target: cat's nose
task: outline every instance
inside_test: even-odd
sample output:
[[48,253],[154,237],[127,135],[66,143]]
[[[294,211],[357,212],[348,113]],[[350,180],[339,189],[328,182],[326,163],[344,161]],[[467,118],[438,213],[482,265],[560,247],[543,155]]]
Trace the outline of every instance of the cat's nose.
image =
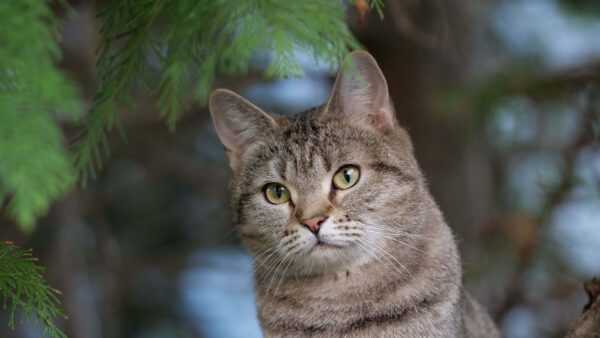
[[321,224],[326,221],[328,217],[326,216],[317,216],[307,219],[303,220],[301,223],[305,226],[312,232],[315,234],[318,234]]

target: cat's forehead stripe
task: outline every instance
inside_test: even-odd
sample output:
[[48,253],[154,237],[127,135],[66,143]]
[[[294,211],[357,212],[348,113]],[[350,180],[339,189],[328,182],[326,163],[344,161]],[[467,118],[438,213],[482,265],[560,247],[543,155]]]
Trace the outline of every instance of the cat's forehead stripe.
[[362,137],[358,134],[345,132],[337,121],[321,121],[316,119],[309,114],[305,114],[291,118],[280,118],[280,129],[275,131],[269,141],[258,146],[248,159],[244,177],[248,183],[269,180],[280,180],[284,182],[305,183],[311,182],[313,178],[331,171],[334,165],[355,164],[361,165],[361,153],[368,152],[368,160],[380,164],[376,165],[381,169],[397,175],[402,171],[398,168],[392,167],[382,162],[378,155],[377,147],[368,138]]
[[[328,136],[324,127],[304,116],[290,121],[288,128],[281,133],[281,141],[282,153],[287,156],[278,160],[286,162],[279,164],[279,173],[284,177],[289,177],[292,175],[305,175],[309,173],[317,166],[324,166],[325,170],[330,170],[331,165],[329,155],[326,151],[326,143]],[[293,166],[289,165],[293,162]]]

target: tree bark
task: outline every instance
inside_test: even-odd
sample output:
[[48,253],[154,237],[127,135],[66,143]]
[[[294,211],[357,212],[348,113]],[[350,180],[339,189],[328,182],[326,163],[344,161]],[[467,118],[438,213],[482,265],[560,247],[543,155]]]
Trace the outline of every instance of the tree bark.
[[594,278],[584,283],[584,287],[589,297],[589,303],[585,306],[581,315],[575,319],[568,332],[565,338],[600,338],[600,278]]

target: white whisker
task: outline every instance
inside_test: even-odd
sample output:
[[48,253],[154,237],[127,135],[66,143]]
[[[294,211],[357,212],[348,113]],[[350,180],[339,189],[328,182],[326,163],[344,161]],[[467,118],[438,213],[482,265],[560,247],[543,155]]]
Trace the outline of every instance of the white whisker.
[[289,256],[290,256],[290,252],[288,252],[284,255],[283,259],[281,259],[277,265],[277,266],[273,273],[269,283],[267,289],[266,293],[268,294],[272,284],[276,276],[279,269],[284,263]]
[[391,233],[408,237],[414,237],[422,239],[426,239],[430,240],[434,238],[433,237],[425,236],[423,235],[410,233],[399,229],[396,229],[379,225],[377,225],[369,223],[365,223],[366,227],[369,228],[373,228],[387,232]]
[[402,245],[410,248],[421,253],[425,254],[426,252],[403,241],[398,238],[393,237],[377,231],[371,229],[367,229],[367,232],[377,234],[383,237],[394,241]]
[[[395,265],[386,257],[376,248],[361,240],[360,243],[362,248],[364,248],[369,254],[374,256],[376,261],[383,264],[385,268],[387,268],[392,274],[401,273],[402,273],[398,266]],[[381,258],[385,258],[386,261],[383,261]],[[382,254],[380,259],[379,255],[377,254]]]
[[288,263],[284,269],[280,279],[276,287],[274,294],[274,296],[276,296],[282,281],[283,281],[284,278],[287,271],[295,256],[295,253],[291,253],[290,251],[291,256]]
[[409,270],[400,262],[392,255],[387,251],[383,248],[374,242],[370,241],[365,238],[362,239],[372,244],[374,246],[379,248],[385,255],[389,257],[393,260],[403,269],[410,275],[411,275]]

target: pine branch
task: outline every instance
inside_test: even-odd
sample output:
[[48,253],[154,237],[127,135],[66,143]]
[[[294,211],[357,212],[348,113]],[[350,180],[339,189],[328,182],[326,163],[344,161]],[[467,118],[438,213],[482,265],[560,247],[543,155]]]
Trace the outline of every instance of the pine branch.
[[42,275],[44,268],[34,263],[37,259],[33,257],[31,250],[20,250],[10,242],[0,242],[0,294],[3,299],[3,309],[9,309],[9,317],[8,326],[13,330],[16,325],[16,316],[17,310],[21,310],[22,321],[31,321],[33,325],[42,327],[42,337],[59,338],[66,338],[66,336],[53,322],[54,318],[67,318],[58,307],[59,301],[55,295],[61,293],[47,284]]
[[[351,49],[361,48],[345,23],[345,8],[343,2],[330,0],[289,1],[285,0],[234,0],[218,2],[206,0],[122,0],[113,2],[98,15],[105,21],[101,31],[102,43],[97,69],[99,88],[94,105],[75,149],[76,163],[82,182],[95,175],[103,159],[102,150],[107,151],[106,135],[119,121],[117,109],[125,107],[134,111],[133,96],[138,92],[150,90],[156,96],[161,115],[173,131],[181,114],[195,101],[205,102],[216,74],[238,76],[247,73],[254,54],[268,52],[271,57],[264,73],[268,77],[302,76],[303,71],[295,56],[296,51],[301,50],[335,67]],[[382,0],[372,0],[372,6],[380,11],[382,7]]]
[[66,150],[60,128],[56,120],[72,120],[82,112],[76,89],[62,74],[53,63],[60,58],[60,50],[56,41],[59,31],[59,23],[44,0],[0,1],[0,4],[0,95],[0,206],[4,200],[8,199],[7,211],[25,231],[32,230],[36,217],[46,212],[50,202],[66,192],[75,182],[75,175],[69,154]]

